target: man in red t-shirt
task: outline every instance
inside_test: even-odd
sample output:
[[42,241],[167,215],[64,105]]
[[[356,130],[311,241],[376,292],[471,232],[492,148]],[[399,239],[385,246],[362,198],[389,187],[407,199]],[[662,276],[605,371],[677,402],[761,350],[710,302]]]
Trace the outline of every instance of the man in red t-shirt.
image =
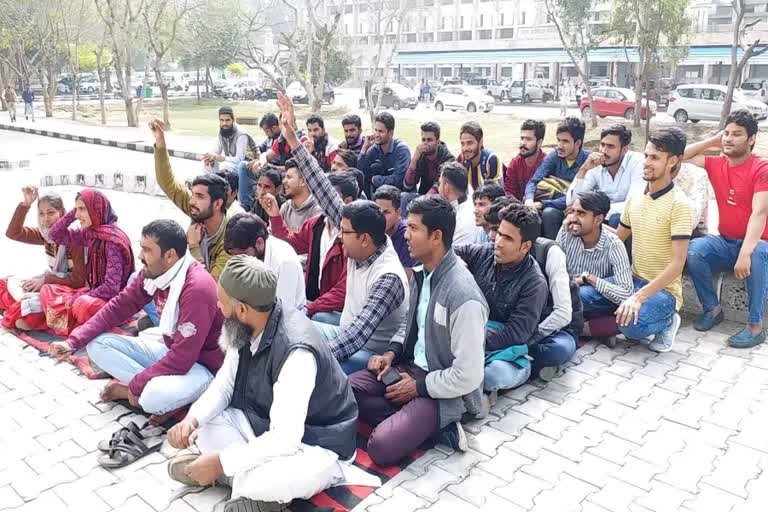
[[[712,280],[712,273],[733,271],[738,279],[746,280],[749,308],[747,327],[728,339],[730,347],[749,348],[765,341],[766,333],[762,326],[768,285],[768,191],[768,162],[752,153],[758,129],[757,122],[747,110],[736,110],[727,118],[725,130],[711,138],[687,147],[684,158],[706,169],[715,194],[719,212],[719,235],[691,240],[688,252],[687,265],[704,312],[693,324],[698,331],[709,330],[723,320],[723,313]],[[722,149],[722,156],[706,157],[701,154],[709,148]]]
[[515,197],[520,201],[524,200],[525,187],[546,155],[541,149],[545,133],[545,126],[543,122],[529,119],[523,122],[520,129],[520,139],[519,154],[511,160],[506,170],[503,180],[504,189],[507,195]]

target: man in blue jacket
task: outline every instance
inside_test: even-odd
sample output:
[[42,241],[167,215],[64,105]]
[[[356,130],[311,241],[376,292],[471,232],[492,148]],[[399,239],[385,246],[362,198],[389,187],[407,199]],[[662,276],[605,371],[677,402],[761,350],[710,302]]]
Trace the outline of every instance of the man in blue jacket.
[[394,138],[395,120],[389,112],[381,112],[375,117],[373,134],[366,137],[358,162],[358,168],[365,174],[367,185],[370,189],[366,191],[367,197],[372,197],[373,192],[381,185],[392,185],[402,189],[405,175],[411,160],[410,150],[406,144],[400,140]]
[[585,131],[585,123],[577,117],[566,117],[558,126],[556,133],[558,143],[557,148],[548,154],[526,186],[525,193],[525,205],[539,209],[542,219],[542,236],[554,240],[564,220],[566,205],[566,193],[571,183],[574,179],[579,169],[586,160],[590,153],[582,148]]

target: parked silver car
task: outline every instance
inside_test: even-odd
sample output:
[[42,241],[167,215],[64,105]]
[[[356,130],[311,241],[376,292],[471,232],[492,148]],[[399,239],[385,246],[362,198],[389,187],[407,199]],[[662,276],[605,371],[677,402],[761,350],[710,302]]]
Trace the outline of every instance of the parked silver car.
[[517,80],[512,82],[508,91],[507,96],[510,101],[521,101],[524,103],[529,103],[533,101],[549,102],[554,100],[554,92],[552,88],[536,80],[529,80],[525,81],[525,93],[523,93],[523,80]]

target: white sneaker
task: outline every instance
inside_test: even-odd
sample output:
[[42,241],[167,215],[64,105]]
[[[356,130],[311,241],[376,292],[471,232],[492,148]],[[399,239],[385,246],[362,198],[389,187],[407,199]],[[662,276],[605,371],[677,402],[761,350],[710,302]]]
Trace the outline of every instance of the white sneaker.
[[676,312],[669,327],[654,337],[653,341],[649,344],[649,348],[654,351],[661,353],[667,352],[671,350],[677,333],[681,324],[681,317]]

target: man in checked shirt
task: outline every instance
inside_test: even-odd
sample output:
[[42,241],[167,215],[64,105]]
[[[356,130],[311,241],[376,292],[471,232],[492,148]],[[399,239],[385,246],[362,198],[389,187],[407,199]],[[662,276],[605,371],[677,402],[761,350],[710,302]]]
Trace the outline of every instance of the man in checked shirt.
[[404,269],[386,233],[386,219],[375,202],[360,200],[345,205],[319,164],[300,142],[292,128],[295,123],[294,107],[287,97],[280,95],[277,102],[281,112],[282,132],[305,179],[327,218],[339,228],[344,250],[347,256],[347,292],[339,326],[315,322],[318,328],[347,375],[366,368],[371,355],[381,354],[388,349],[390,341],[403,341],[405,332],[405,319],[408,307],[405,294],[408,284]]

